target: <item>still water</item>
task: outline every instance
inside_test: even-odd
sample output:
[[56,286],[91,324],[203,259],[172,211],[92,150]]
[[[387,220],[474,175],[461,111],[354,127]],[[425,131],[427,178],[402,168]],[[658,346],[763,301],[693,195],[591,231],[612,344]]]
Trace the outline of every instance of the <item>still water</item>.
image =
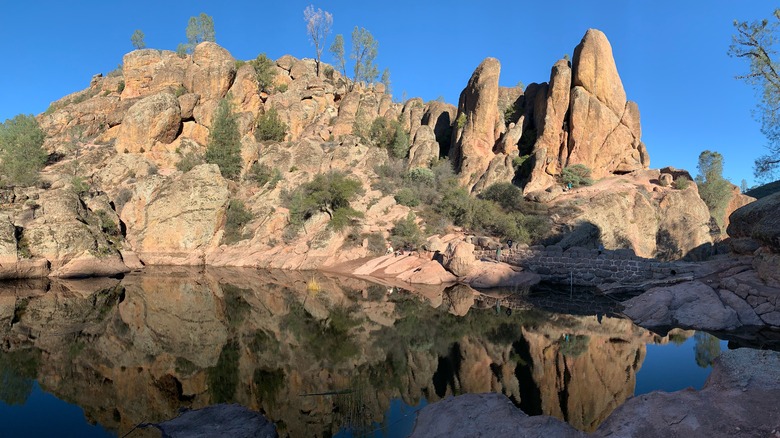
[[546,414],[561,418],[580,430],[592,431],[628,397],[659,389],[670,391],[703,385],[714,359],[727,344],[706,333],[674,331],[664,338],[608,313],[558,313],[536,308],[515,309],[511,314],[463,288],[426,287],[409,291],[359,280],[311,273],[172,269],[113,279],[0,283],[0,421],[3,436],[153,437],[160,433],[136,425],[174,418],[182,408],[199,408],[217,403],[235,402],[266,414],[283,437],[406,437],[413,429],[416,411],[447,396],[491,391],[504,394],[529,415]]

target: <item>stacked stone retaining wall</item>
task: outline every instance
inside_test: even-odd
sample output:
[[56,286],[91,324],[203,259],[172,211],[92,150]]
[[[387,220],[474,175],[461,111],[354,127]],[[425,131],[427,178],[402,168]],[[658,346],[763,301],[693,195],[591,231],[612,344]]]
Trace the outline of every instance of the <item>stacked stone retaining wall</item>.
[[[519,266],[538,274],[546,281],[584,286],[594,286],[606,283],[639,284],[651,281],[692,275],[693,266],[683,262],[665,262],[653,259],[647,259],[636,256],[632,250],[601,250],[578,248],[571,248],[564,251],[558,246],[542,247],[537,246],[528,248],[502,249],[500,261]],[[496,259],[497,253],[494,249],[475,251],[476,257],[484,259]]]

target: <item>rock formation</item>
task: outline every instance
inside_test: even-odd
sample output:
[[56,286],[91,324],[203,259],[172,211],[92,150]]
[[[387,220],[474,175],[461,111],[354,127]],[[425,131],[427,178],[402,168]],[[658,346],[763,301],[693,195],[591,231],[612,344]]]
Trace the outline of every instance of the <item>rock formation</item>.
[[[461,183],[478,192],[494,182],[517,180],[523,184],[525,193],[546,189],[555,183],[555,179],[565,167],[580,164],[587,166],[594,178],[602,178],[615,173],[621,174],[649,168],[649,157],[641,138],[640,116],[637,104],[627,100],[608,41],[603,33],[590,28],[575,50],[572,65],[562,59],[553,66],[549,83],[529,84],[523,99],[504,98],[500,108],[498,80],[500,66],[497,60],[488,57],[477,69],[461,94],[451,156],[461,175]],[[515,170],[512,160],[519,155],[529,162],[526,166]]]

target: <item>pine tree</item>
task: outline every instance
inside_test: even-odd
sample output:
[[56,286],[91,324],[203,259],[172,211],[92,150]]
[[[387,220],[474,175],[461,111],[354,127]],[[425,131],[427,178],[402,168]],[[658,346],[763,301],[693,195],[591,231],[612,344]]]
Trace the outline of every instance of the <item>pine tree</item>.
[[237,122],[230,105],[228,99],[222,99],[216,108],[208,141],[207,151],[204,158],[207,163],[217,164],[223,177],[234,180],[238,179],[242,168],[240,135]]

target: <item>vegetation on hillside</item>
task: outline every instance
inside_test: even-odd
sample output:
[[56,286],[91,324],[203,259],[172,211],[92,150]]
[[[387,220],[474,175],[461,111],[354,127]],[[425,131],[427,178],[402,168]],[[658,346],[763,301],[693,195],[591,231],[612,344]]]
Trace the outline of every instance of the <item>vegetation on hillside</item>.
[[240,135],[236,119],[233,113],[228,99],[222,99],[216,108],[209,136],[207,149],[204,158],[207,163],[217,164],[223,177],[229,179],[236,180],[240,174],[242,165],[240,152],[241,148]]
[[214,22],[212,17],[202,12],[199,16],[190,17],[185,32],[187,40],[187,43],[181,43],[177,48],[177,53],[181,56],[187,53],[192,53],[197,45],[202,42],[208,41],[212,42],[216,41],[215,37]]
[[27,186],[36,183],[38,179],[38,173],[47,160],[47,155],[43,147],[43,143],[45,136],[36,119],[31,115],[24,115],[20,114],[0,124],[0,184],[7,186]]
[[364,192],[362,184],[359,180],[351,178],[340,172],[330,172],[316,175],[313,180],[300,186],[292,192],[283,194],[284,202],[290,212],[290,224],[296,229],[303,226],[304,222],[319,212],[326,213],[330,219],[329,226],[336,230],[340,230],[347,226],[353,219],[363,216],[359,212],[353,209],[350,204],[356,197]]

